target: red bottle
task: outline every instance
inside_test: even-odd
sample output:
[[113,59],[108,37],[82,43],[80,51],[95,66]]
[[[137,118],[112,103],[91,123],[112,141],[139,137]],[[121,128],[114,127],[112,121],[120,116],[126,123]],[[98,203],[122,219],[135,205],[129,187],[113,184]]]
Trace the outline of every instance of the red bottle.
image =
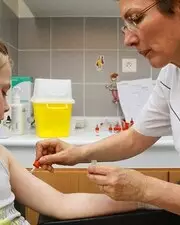
[[114,132],[116,133],[121,131],[121,127],[120,127],[119,123],[117,123],[114,128]]
[[112,133],[113,127],[112,129],[112,125],[110,125],[108,130],[110,130],[108,131]]
[[130,126],[133,126],[134,122],[132,118],[131,117]]
[[114,129],[115,134],[117,131],[117,126],[115,125],[113,131]]
[[119,132],[121,132],[121,127],[118,123],[117,130]]
[[122,130],[127,130],[129,127],[129,123],[125,121],[127,120],[124,119],[122,123]]
[[129,129],[129,123],[127,122],[125,122],[125,130]]
[[99,130],[100,130],[98,125],[97,124],[95,130],[97,137],[99,134]]

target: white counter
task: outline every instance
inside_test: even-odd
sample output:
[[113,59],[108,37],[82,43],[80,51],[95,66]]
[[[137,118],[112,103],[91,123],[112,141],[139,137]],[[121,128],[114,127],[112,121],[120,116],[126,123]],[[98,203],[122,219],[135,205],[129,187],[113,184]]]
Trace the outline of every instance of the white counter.
[[[118,166],[136,168],[180,168],[180,157],[174,148],[173,143],[172,137],[167,136],[162,138],[155,144],[149,149],[143,153],[137,156],[127,160],[115,162],[111,162],[103,163],[104,164]],[[36,136],[32,133],[28,135],[15,136],[5,139],[0,139],[0,143],[8,148],[20,163],[25,167],[32,167],[32,162],[34,161],[35,153],[35,146],[37,141],[41,139]],[[77,133],[67,138],[60,138],[69,143],[74,144],[81,145],[94,142],[109,136],[109,132],[101,132],[100,136],[95,136],[95,134],[91,132],[80,132],[82,133]],[[86,168],[89,164],[79,164],[73,167]]]

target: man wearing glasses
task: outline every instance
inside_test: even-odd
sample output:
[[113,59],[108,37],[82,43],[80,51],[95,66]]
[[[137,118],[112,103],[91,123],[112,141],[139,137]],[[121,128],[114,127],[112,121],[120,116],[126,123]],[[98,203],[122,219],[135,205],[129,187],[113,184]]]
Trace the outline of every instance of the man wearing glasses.
[[[146,105],[142,111],[138,121],[128,130],[95,143],[82,146],[73,146],[58,140],[49,140],[38,142],[36,149],[36,159],[39,160],[43,168],[48,169],[52,169],[52,163],[67,165],[74,165],[78,163],[89,162],[94,159],[98,161],[113,161],[126,159],[141,153],[150,147],[161,137],[167,135],[172,135],[174,140],[174,144],[177,151],[180,152],[180,50],[180,1],[176,0],[163,0],[159,1],[147,0],[120,0],[120,12],[125,25],[122,29],[125,45],[136,48],[139,53],[148,60],[153,67],[162,69],[157,80],[156,85],[150,98]],[[115,168],[93,165],[88,168],[88,176],[90,180],[96,183],[105,194],[118,201],[134,201],[144,203],[148,203],[160,208],[170,211],[180,215],[180,186],[147,176],[133,170],[119,168]]]

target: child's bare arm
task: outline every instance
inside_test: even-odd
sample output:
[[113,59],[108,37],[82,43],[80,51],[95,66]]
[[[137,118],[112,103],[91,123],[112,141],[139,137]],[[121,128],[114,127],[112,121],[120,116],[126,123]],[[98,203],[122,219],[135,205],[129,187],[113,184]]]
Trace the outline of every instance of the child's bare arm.
[[104,215],[112,213],[119,212],[135,210],[137,207],[137,203],[125,202],[116,202],[108,197],[102,194],[64,194],[57,191],[53,188],[31,174],[25,169],[20,166],[11,154],[7,151],[8,159],[9,157],[10,179],[12,189],[18,201],[27,206],[43,214],[62,219],[75,218],[80,218],[93,216]]

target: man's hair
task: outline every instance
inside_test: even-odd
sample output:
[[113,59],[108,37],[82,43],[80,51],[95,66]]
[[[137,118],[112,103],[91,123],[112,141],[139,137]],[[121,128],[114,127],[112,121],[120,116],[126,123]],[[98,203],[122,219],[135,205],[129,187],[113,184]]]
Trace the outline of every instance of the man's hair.
[[175,13],[174,9],[177,3],[177,0],[160,0],[162,1],[156,0],[158,2],[157,7],[159,11],[163,14],[170,16],[174,14]]

